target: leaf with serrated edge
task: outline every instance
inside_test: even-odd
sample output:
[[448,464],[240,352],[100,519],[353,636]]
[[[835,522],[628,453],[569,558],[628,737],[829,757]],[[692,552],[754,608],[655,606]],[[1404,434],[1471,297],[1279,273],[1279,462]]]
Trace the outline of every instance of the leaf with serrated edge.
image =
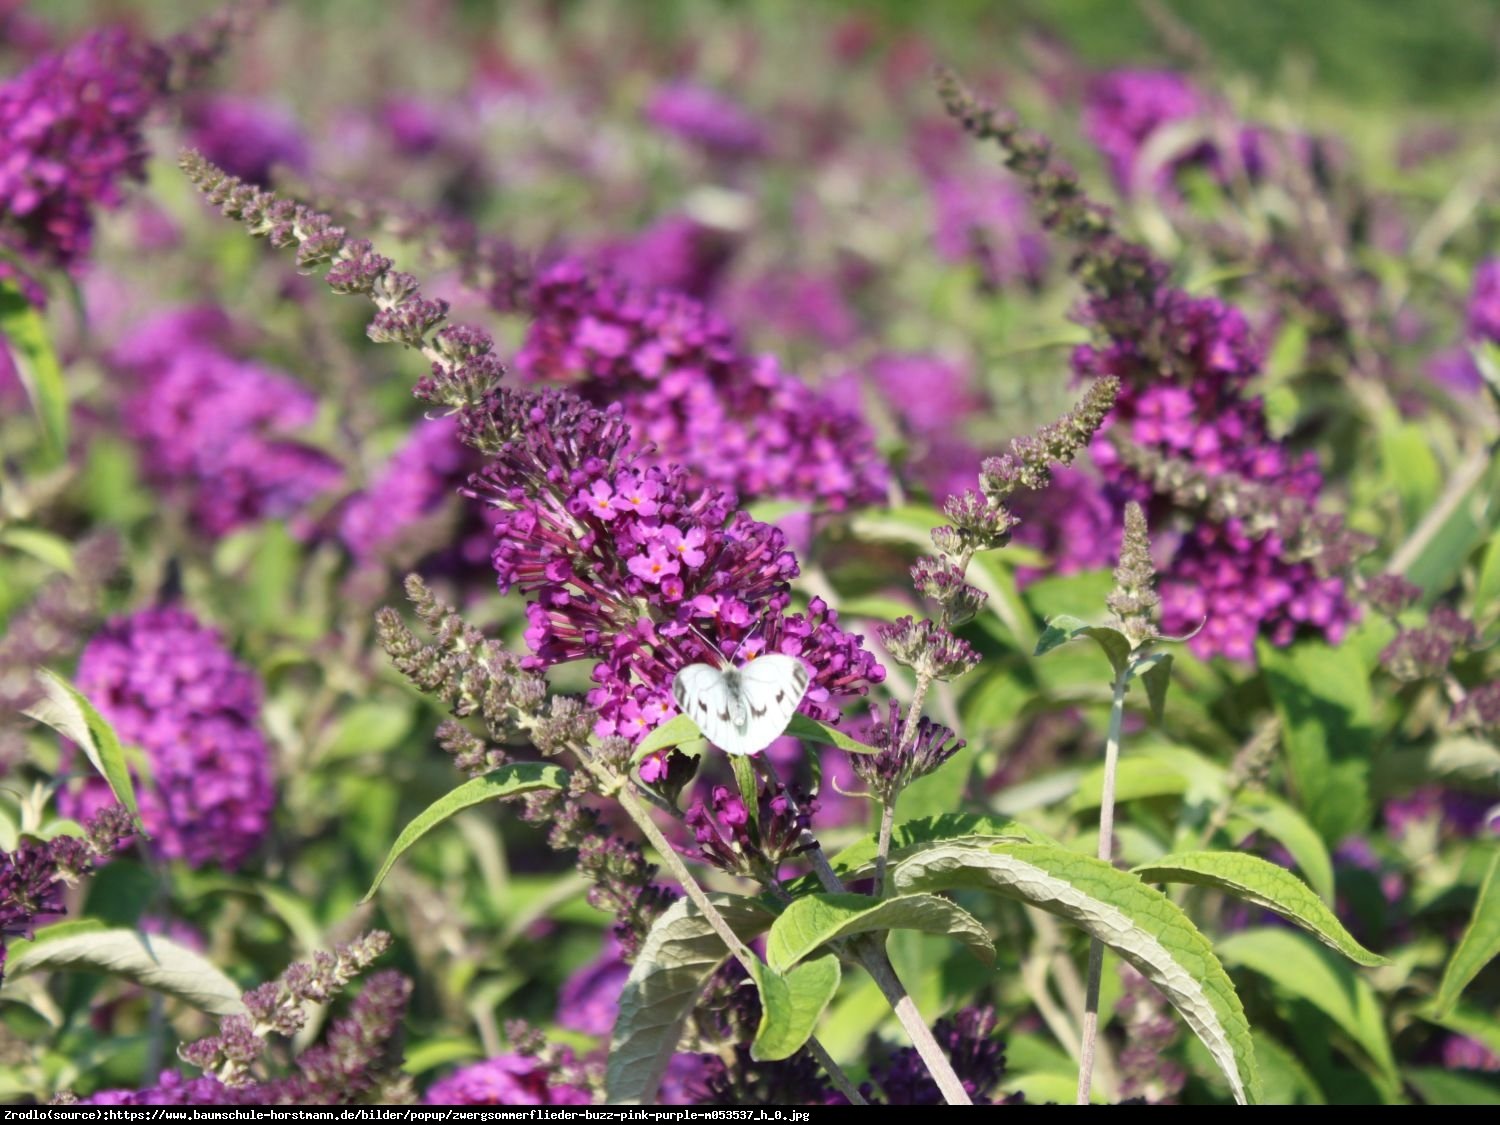
[[1396,1066],[1385,1030],[1380,1004],[1373,990],[1352,967],[1319,944],[1291,929],[1265,927],[1240,931],[1219,941],[1218,952],[1226,963],[1243,966],[1267,978],[1290,995],[1307,1000],[1327,1016],[1361,1046],[1391,1084],[1398,1082]]
[[128,979],[146,988],[181,999],[199,1009],[221,1016],[245,1013],[240,987],[200,955],[162,936],[121,929],[86,931],[35,943],[7,959],[6,978],[16,978],[39,971],[58,970],[97,972]]
[[1310,887],[1284,868],[1259,857],[1243,853],[1206,851],[1172,854],[1134,868],[1132,872],[1147,882],[1184,883],[1217,888],[1238,898],[1280,914],[1354,962],[1369,968],[1388,963],[1387,959],[1367,950],[1355,939]]
[[788,1058],[803,1046],[812,1035],[817,1023],[839,986],[841,973],[837,957],[831,954],[796,966],[784,974],[758,962],[754,974],[762,1005],[762,1015],[751,1049],[751,1059],[758,1061],[776,1061]]
[[962,942],[988,966],[994,963],[994,945],[983,925],[957,905],[937,895],[919,894],[881,900],[858,894],[816,894],[799,898],[787,906],[773,926],[767,940],[766,959],[773,969],[784,972],[819,947],[835,940],[866,932],[900,929],[950,935]]
[[1445,970],[1434,1005],[1435,1012],[1442,1015],[1450,1011],[1464,990],[1484,966],[1500,954],[1500,850],[1496,851],[1480,888],[1472,917]]
[[37,676],[45,695],[24,713],[54,729],[77,745],[108,784],[115,797],[135,818],[139,815],[130,774],[126,765],[124,751],[112,727],[98,712],[81,692],[66,680],[46,669],[40,669]]
[[[606,1071],[606,1103],[611,1104],[644,1104],[653,1101],[662,1077],[675,1052],[686,1020],[695,1007],[707,979],[729,956],[723,942],[689,899],[681,899],[666,910],[651,927],[624,986],[612,1036]],[[742,940],[749,940],[769,928],[776,914],[765,905],[749,898],[719,894],[709,896],[731,929]]]
[[372,898],[398,859],[420,839],[437,826],[463,810],[488,801],[542,789],[560,789],[567,785],[568,772],[554,765],[539,763],[512,763],[457,787],[435,801],[407,825],[392,846],[362,902]]
[[1131,963],[1165,994],[1203,1043],[1228,1080],[1236,1102],[1253,1104],[1260,1099],[1259,1084],[1249,1027],[1236,991],[1208,941],[1165,895],[1107,863],[1051,844],[938,843],[907,856],[891,870],[891,886],[900,893],[970,888],[987,890],[1014,898],[1072,921]]
[[1310,822],[1293,806],[1267,792],[1242,793],[1236,798],[1229,826],[1232,831],[1245,831],[1247,826],[1266,832],[1286,849],[1308,883],[1326,903],[1334,902],[1335,890],[1332,862],[1322,838]]

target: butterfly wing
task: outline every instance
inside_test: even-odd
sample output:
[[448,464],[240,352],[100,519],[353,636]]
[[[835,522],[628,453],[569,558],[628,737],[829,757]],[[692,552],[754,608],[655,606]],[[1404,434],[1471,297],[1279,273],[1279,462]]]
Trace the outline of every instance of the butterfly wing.
[[773,653],[760,656],[739,669],[740,691],[745,701],[746,727],[733,745],[719,743],[728,753],[753,754],[762,750],[782,734],[807,691],[811,679],[806,667],[798,657]]
[[732,689],[723,672],[710,665],[701,663],[684,666],[673,679],[673,697],[680,711],[692,718],[708,741],[726,749],[737,745],[745,737],[734,721],[743,713],[737,706],[736,692]]

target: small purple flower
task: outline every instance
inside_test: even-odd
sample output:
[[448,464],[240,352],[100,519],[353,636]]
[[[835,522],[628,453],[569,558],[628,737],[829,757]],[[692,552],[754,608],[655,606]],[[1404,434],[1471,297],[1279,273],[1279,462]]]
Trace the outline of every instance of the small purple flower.
[[[80,659],[76,683],[126,743],[142,748],[151,764],[150,783],[137,786],[141,817],[153,849],[164,858],[185,860],[193,868],[211,863],[234,869],[244,862],[269,831],[274,798],[269,746],[259,730],[260,686],[253,673],[233,658],[217,634],[184,610],[163,608],[114,619],[89,642]],[[90,777],[79,790],[64,791],[58,802],[67,815],[79,818],[113,800],[103,780]]]

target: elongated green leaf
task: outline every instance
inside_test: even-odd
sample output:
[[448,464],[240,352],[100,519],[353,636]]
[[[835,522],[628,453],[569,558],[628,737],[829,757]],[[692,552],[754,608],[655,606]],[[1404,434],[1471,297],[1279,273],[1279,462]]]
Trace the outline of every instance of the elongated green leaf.
[[1390,1083],[1397,1083],[1396,1066],[1382,1021],[1381,1008],[1372,989],[1349,965],[1312,940],[1292,930],[1270,927],[1245,930],[1227,937],[1217,944],[1219,953],[1226,963],[1242,966],[1260,974],[1291,995],[1307,1001],[1330,1018],[1367,1054]]
[[66,453],[68,442],[69,410],[66,386],[42,316],[12,283],[0,281],[0,347],[9,347],[17,371],[40,423],[48,450],[54,460],[60,460]]
[[795,713],[786,729],[786,734],[808,741],[830,745],[849,753],[864,754],[873,754],[879,752],[878,748],[856,740],[837,728],[820,722],[800,713]]
[[[610,1104],[650,1104],[678,1044],[686,1020],[696,1004],[707,979],[729,955],[724,944],[691,901],[682,898],[659,917],[648,934],[622,992],[606,1069],[606,1101]],[[769,929],[775,915],[767,906],[748,898],[713,894],[712,901],[738,938],[746,941]]]
[[6,978],[16,978],[42,970],[98,972],[131,980],[149,989],[182,999],[195,1007],[220,1016],[245,1013],[240,987],[197,953],[162,936],[118,929],[73,933],[37,943],[8,958]]
[[1327,1104],[1324,1095],[1296,1054],[1264,1031],[1257,1029],[1253,1035],[1264,1091],[1266,1105]]
[[356,704],[340,716],[321,752],[322,760],[326,762],[346,757],[379,755],[399,744],[412,729],[415,716],[409,702],[373,700]]
[[762,1015],[751,1049],[751,1058],[758,1061],[775,1061],[788,1058],[802,1047],[812,1035],[823,1012],[838,989],[841,973],[837,957],[830,954],[801,964],[783,974],[757,961],[754,973],[762,1004]]
[[766,944],[766,959],[772,968],[783,973],[818,948],[830,942],[861,933],[895,929],[907,929],[936,934],[949,934],[965,944],[988,966],[994,963],[994,945],[983,925],[969,913],[941,896],[920,894],[881,900],[858,894],[814,894],[792,901],[773,925]]
[[1323,839],[1308,820],[1292,806],[1268,793],[1241,793],[1236,799],[1230,827],[1237,830],[1244,830],[1246,826],[1264,831],[1286,848],[1308,882],[1325,903],[1333,903],[1335,894],[1332,861]]
[[755,830],[759,832],[759,786],[754,766],[746,755],[736,755],[730,757],[731,767],[738,791]]
[[1197,1035],[1227,1079],[1237,1103],[1256,1103],[1261,1096],[1251,1035],[1238,995],[1208,941],[1165,895],[1107,863],[1054,845],[1005,843],[936,843],[901,860],[891,871],[891,886],[903,893],[969,888],[986,890],[1014,898],[1069,920],[1114,950],[1144,974],[1165,994]]
[[86,933],[105,931],[109,928],[105,922],[92,918],[60,922],[37,930],[31,939],[14,939],[7,944],[7,956],[12,959],[19,957],[22,953],[47,942]]
[[28,554],[49,566],[68,574],[74,573],[74,561],[72,547],[65,539],[41,529],[28,527],[9,527],[0,530],[0,544]]
[[1425,1104],[1436,1106],[1476,1105],[1500,1106],[1500,1081],[1479,1072],[1457,1072],[1439,1068],[1409,1068],[1403,1075],[1417,1090]]
[[1061,615],[1051,619],[1038,640],[1034,652],[1034,656],[1040,656],[1078,637],[1085,636],[1095,641],[1104,653],[1117,674],[1124,670],[1130,659],[1131,645],[1128,639],[1116,629],[1105,626],[1095,626],[1069,615]]
[[559,767],[542,763],[511,763],[482,777],[473,779],[454,789],[430,805],[403,829],[388,853],[371,886],[361,901],[370,901],[398,859],[429,831],[463,810],[488,801],[542,789],[560,789],[566,785],[568,773]]
[[[1006,841],[1052,843],[1051,838],[1015,820],[980,814],[947,814],[903,822],[893,829],[888,859],[892,863],[936,842],[967,843]],[[873,869],[878,852],[878,837],[872,834],[837,853],[831,862],[836,872],[846,879],[860,877]]]
[[1330,947],[1358,964],[1369,967],[1387,964],[1389,960],[1367,950],[1349,933],[1336,916],[1308,886],[1285,869],[1258,856],[1237,852],[1189,852],[1173,854],[1135,868],[1134,873],[1147,882],[1183,883],[1210,886],[1282,915]]
[[1300,808],[1327,841],[1337,841],[1367,825],[1373,809],[1368,783],[1373,706],[1369,678],[1360,656],[1348,646],[1335,648],[1321,642],[1303,641],[1285,650],[1263,642],[1258,648],[1259,663],[1283,727],[1283,741]]
[[1154,720],[1160,725],[1164,716],[1166,696],[1170,685],[1173,656],[1169,653],[1160,653],[1148,658],[1144,665],[1144,670],[1138,673],[1147,692],[1149,705]]
[[44,668],[37,675],[45,694],[26,714],[59,732],[77,745],[109,785],[116,798],[136,818],[139,814],[130,773],[126,765],[123,747],[111,726],[72,683]]
[[1480,888],[1472,917],[1445,970],[1434,1005],[1437,1014],[1445,1014],[1451,1010],[1464,990],[1484,966],[1500,954],[1500,850],[1496,851]]

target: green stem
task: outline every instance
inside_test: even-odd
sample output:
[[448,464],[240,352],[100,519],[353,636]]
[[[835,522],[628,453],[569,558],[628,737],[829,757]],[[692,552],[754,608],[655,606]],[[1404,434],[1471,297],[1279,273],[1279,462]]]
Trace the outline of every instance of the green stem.
[[[895,971],[878,936],[868,935],[850,941],[850,951],[870,975],[892,1008],[948,1105],[972,1105],[971,1099]],[[809,829],[803,828],[799,840],[825,890],[830,893],[845,893],[846,888],[827,859],[818,840]],[[785,792],[793,817],[800,815],[790,789],[782,786],[769,759],[762,756],[763,765],[770,777]]]
[[[1115,786],[1127,686],[1127,670],[1123,669],[1115,676],[1107,737],[1099,825],[1098,858],[1112,863]],[[1084,1011],[1081,1030],[1080,1064],[1076,1104],[1087,1106],[1090,1102],[1098,1026],[1098,1012],[1104,945],[1095,937],[1091,942]]]
[[[666,870],[680,884],[690,900],[698,909],[735,959],[755,978],[759,959],[733,931],[676,851],[652,819],[649,809],[627,783],[617,794],[618,801],[657,852]],[[867,1104],[853,1083],[814,1036],[806,1045],[839,1090],[854,1105]],[[616,781],[583,751],[576,755],[589,771],[604,784],[611,785]]]

